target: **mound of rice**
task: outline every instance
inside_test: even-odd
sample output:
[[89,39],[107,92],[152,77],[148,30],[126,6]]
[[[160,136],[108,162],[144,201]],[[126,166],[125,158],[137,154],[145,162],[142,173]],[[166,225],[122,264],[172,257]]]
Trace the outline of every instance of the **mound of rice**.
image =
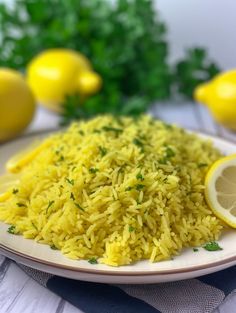
[[47,244],[73,259],[90,259],[113,266],[129,264],[142,259],[148,259],[152,262],[169,259],[173,256],[179,254],[182,248],[187,247],[199,246],[206,242],[217,239],[223,227],[207,205],[204,198],[204,177],[209,166],[220,157],[220,153],[212,146],[211,142],[199,138],[195,135],[187,133],[183,129],[155,120],[145,115],[137,119],[127,118],[115,118],[111,116],[101,116],[86,122],[73,123],[68,130],[56,134],[46,139],[41,150],[33,160],[21,170],[20,183],[12,189],[12,196],[0,205],[0,219],[12,225],[15,233],[21,234],[26,238],[33,238],[39,242]]

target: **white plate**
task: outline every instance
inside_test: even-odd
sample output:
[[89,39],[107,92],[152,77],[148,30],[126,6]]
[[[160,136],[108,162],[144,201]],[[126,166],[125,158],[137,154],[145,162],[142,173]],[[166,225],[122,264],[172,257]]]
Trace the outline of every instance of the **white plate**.
[[[164,282],[191,278],[218,271],[236,264],[236,231],[232,230],[225,232],[219,241],[220,246],[224,247],[222,251],[210,252],[201,248],[197,253],[190,249],[184,250],[181,254],[170,261],[165,261],[154,263],[150,263],[147,261],[140,261],[133,265],[117,267],[112,267],[101,264],[92,265],[85,261],[77,261],[71,260],[65,257],[58,251],[53,250],[45,245],[39,244],[32,240],[25,239],[21,236],[15,236],[7,233],[8,224],[0,223],[0,249],[1,253],[22,264],[57,275],[75,279],[100,282],[115,283],[151,283]],[[25,137],[4,145],[0,147],[0,173],[4,171],[4,165],[7,159],[13,154],[26,146],[44,134]],[[206,138],[210,138],[219,149],[226,154],[236,153],[236,145],[218,138],[200,134]]]

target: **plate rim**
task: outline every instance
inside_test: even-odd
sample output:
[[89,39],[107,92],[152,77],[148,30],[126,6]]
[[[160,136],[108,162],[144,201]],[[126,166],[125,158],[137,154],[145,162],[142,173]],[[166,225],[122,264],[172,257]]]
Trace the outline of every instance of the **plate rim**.
[[67,265],[62,265],[52,262],[40,259],[36,257],[32,257],[26,254],[12,249],[0,243],[0,251],[4,253],[5,252],[8,254],[19,257],[32,262],[36,263],[40,265],[49,266],[59,270],[65,270],[70,271],[76,273],[83,273],[99,275],[112,276],[123,276],[132,277],[149,276],[158,275],[163,276],[167,275],[191,273],[197,272],[201,270],[205,270],[209,268],[213,268],[225,265],[230,264],[234,261],[236,264],[236,255],[222,260],[201,265],[196,265],[182,269],[168,269],[144,271],[134,271],[136,272],[102,270],[89,268],[89,269],[78,267]]
[[[115,276],[140,277],[140,276],[165,275],[192,273],[196,272],[200,270],[204,270],[220,266],[229,264],[236,261],[236,254],[227,258],[200,265],[189,266],[185,268],[173,269],[168,269],[152,270],[148,271],[140,270],[134,272],[130,271],[115,271],[104,269],[105,270],[98,269],[78,267],[67,265],[60,264],[45,260],[36,257],[32,257],[29,255],[18,251],[8,247],[0,242],[0,250],[4,255],[4,252],[13,256],[16,256],[32,262],[34,262],[40,265],[49,266],[59,270],[67,270],[77,273],[98,274],[96,275]],[[59,131],[64,128],[57,127],[59,128],[41,130],[26,134],[4,143],[0,145],[0,149],[5,147],[17,141],[23,140],[27,138],[54,132]],[[223,143],[230,144],[234,145],[236,149],[236,142],[217,135],[213,135],[210,133],[188,128],[183,128],[186,130],[197,134],[205,136],[210,139],[214,139],[222,141]],[[27,240],[26,238],[22,237],[23,239]]]

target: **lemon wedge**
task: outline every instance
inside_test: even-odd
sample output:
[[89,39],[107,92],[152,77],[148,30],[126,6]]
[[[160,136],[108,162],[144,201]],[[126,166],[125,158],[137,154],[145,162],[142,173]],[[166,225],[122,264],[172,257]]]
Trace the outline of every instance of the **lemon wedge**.
[[15,155],[7,161],[6,165],[6,169],[11,173],[17,173],[21,171],[23,167],[24,167],[28,164],[45,148],[50,145],[50,140],[46,140],[48,141],[45,141],[41,144],[40,145],[38,141],[30,145],[27,149],[23,150]]
[[[16,186],[20,183],[19,182],[20,175],[16,174],[5,174],[1,176],[0,177],[0,202],[2,202],[6,200],[11,196],[12,192],[14,193],[14,190],[10,190],[14,187],[18,187]],[[15,192],[17,192],[17,189],[15,189]]]
[[205,183],[205,192],[206,200],[208,204],[217,217],[218,217],[231,227],[236,228],[236,154],[234,154],[223,158],[215,162],[209,170],[206,176]]

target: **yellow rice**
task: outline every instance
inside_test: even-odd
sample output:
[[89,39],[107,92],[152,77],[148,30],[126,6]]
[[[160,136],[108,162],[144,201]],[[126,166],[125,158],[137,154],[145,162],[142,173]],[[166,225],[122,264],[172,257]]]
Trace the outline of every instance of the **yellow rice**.
[[114,266],[129,264],[142,259],[149,259],[153,262],[169,259],[180,252],[185,247],[199,246],[208,241],[217,240],[222,228],[220,221],[215,217],[204,200],[204,177],[209,166],[220,157],[220,153],[213,147],[211,142],[199,138],[174,125],[169,125],[145,115],[137,119],[127,118],[115,118],[111,116],[101,116],[86,122],[73,123],[66,131],[55,134],[46,139],[47,143],[42,150],[21,172],[20,184],[13,187],[11,197],[0,205],[0,219],[15,226],[15,233],[21,234],[26,238],[33,238],[39,242],[47,244],[54,248],[60,249],[63,254],[72,259],[98,259],[98,262]]

